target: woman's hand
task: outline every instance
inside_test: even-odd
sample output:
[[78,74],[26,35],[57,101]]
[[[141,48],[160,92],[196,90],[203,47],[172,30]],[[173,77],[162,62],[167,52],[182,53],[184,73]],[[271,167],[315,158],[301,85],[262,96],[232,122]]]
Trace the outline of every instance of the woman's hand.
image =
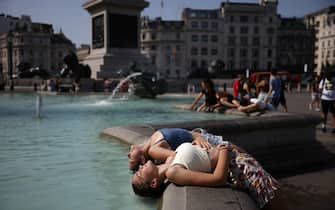
[[220,144],[215,147],[219,150],[227,149],[231,149],[229,142],[228,144]]
[[196,138],[195,138],[192,143],[194,145],[198,145],[203,148],[208,149],[212,148],[211,147],[210,143],[202,137],[200,136]]

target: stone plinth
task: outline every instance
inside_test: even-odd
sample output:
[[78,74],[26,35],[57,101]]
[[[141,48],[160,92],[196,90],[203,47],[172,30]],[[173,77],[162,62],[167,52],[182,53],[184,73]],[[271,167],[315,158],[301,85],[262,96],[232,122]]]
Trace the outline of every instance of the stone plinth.
[[118,71],[122,69],[126,71],[130,64],[134,61],[141,66],[146,62],[145,58],[140,53],[140,40],[139,36],[140,32],[140,12],[150,4],[143,0],[90,0],[83,4],[83,8],[87,10],[91,15],[92,35],[91,49],[90,54],[83,62],[92,68],[92,77],[96,79],[106,77],[116,76]]

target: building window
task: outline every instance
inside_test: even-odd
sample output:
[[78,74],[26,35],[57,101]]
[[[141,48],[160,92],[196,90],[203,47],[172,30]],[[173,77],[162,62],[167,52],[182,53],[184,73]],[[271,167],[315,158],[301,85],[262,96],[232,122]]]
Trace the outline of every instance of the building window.
[[272,37],[268,37],[268,44],[271,45],[273,44],[273,40]]
[[228,57],[234,57],[235,55],[235,49],[233,48],[228,48],[228,53],[227,51]]
[[270,69],[272,68],[272,63],[273,62],[269,61],[267,63],[267,68]]
[[252,69],[257,70],[259,65],[257,60],[254,60],[252,63]]
[[254,16],[254,22],[257,23],[259,22],[259,17],[258,16]]
[[171,57],[168,55],[166,55],[166,65],[170,65],[171,61]]
[[230,15],[230,22],[234,22],[234,16],[232,15]]
[[248,27],[246,26],[244,26],[240,28],[240,33],[243,34],[247,34],[248,32]]
[[259,49],[257,48],[253,48],[252,51],[252,57],[258,57],[259,55]]
[[228,68],[229,70],[233,70],[234,68],[234,61],[233,60],[229,60],[228,63]]
[[154,40],[156,39],[156,34],[155,33],[151,33],[151,39]]
[[168,69],[166,69],[166,74],[169,75],[170,75],[170,70]]
[[214,42],[218,42],[218,36],[216,35],[212,35],[211,37],[211,41]]
[[201,55],[207,55],[208,53],[208,48],[203,47],[202,49],[201,47]]
[[252,40],[252,45],[255,46],[259,46],[260,44],[260,37],[253,37]]
[[248,37],[240,37],[240,44],[245,46],[248,45]]
[[207,42],[208,40],[208,35],[202,35],[201,38],[202,43],[203,42]]
[[216,48],[212,48],[214,49],[211,49],[211,55],[217,55],[218,54],[218,50]]
[[218,29],[218,22],[211,22],[211,25],[212,29]]
[[197,60],[191,60],[191,67],[192,69],[196,69],[198,67],[197,62]]
[[198,55],[198,48],[194,47],[192,47],[191,50],[191,55]]
[[207,22],[203,21],[205,22],[201,22],[201,26],[203,29],[207,29],[208,27],[208,22]]
[[240,63],[240,69],[246,69],[248,67],[247,62],[248,64],[247,60],[241,60]]
[[180,76],[180,70],[178,69],[176,69],[176,74],[178,79]]
[[267,53],[269,58],[273,57],[272,56],[272,50],[270,48]]
[[235,45],[236,39],[237,38],[233,36],[229,36],[228,39],[228,45],[231,46]]
[[198,35],[193,34],[191,37],[192,42],[197,42],[198,40]]
[[150,48],[150,50],[155,51],[156,50],[156,46],[155,45],[151,45]]
[[232,26],[231,25],[229,29],[230,33],[230,34],[234,34],[235,32],[235,28]]
[[248,21],[248,16],[243,15],[241,16],[240,17],[240,22],[243,23],[247,23]]
[[259,29],[258,26],[255,26],[254,29],[254,34],[258,34],[259,33]]
[[208,62],[206,60],[202,60],[201,63],[201,68],[203,69],[207,69],[208,67]]
[[191,27],[194,28],[198,28],[198,24],[199,26],[198,22],[194,21],[191,22]]
[[240,51],[240,57],[244,58],[247,57],[247,48],[241,48]]
[[269,17],[269,23],[272,23],[273,22],[273,18],[271,17]]
[[142,36],[142,40],[145,40],[146,38],[146,33],[143,33]]
[[156,64],[156,56],[152,55],[154,56],[151,56],[151,64],[154,65]]
[[275,31],[275,29],[271,27],[267,28],[267,33],[269,34],[273,34]]
[[180,33],[178,31],[176,34],[176,39],[180,39],[181,37]]

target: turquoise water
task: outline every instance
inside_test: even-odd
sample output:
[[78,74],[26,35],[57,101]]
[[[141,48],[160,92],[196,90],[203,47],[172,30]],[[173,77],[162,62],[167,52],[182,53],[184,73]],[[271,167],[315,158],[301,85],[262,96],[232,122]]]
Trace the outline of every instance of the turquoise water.
[[131,174],[128,169],[126,156],[129,146],[112,139],[100,136],[100,132],[105,128],[118,125],[131,124],[139,124],[157,122],[167,122],[206,119],[221,119],[227,116],[216,114],[197,113],[171,108],[174,104],[191,102],[193,98],[176,96],[160,96],[155,100],[138,99],[103,101],[106,97],[101,95],[75,96],[43,95],[40,118],[36,118],[36,94],[6,94],[2,93],[0,99],[0,209],[7,210],[37,210],[54,209],[71,210],[75,209],[88,210],[96,209],[103,210],[147,210],[156,209],[156,200],[138,198],[132,192],[129,181]]

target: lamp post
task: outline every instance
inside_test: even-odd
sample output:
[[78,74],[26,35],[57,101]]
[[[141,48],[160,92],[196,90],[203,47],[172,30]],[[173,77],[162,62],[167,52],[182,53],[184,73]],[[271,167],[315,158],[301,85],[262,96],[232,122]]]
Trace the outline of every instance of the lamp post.
[[8,72],[10,80],[10,90],[12,91],[14,90],[13,73],[12,55],[13,41],[13,35],[11,31],[10,30],[7,34],[7,39],[8,55]]

